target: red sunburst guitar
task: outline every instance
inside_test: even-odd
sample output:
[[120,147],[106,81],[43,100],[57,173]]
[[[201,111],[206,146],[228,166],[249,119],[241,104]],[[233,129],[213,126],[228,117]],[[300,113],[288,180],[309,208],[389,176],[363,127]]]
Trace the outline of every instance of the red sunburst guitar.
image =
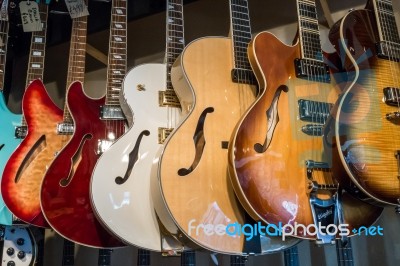
[[[332,175],[330,165],[329,150],[323,150],[323,127],[333,104],[336,100],[340,91],[331,79],[328,67],[323,60],[315,2],[311,0],[296,0],[299,22],[299,41],[293,46],[286,45],[269,32],[260,32],[251,42],[249,48],[249,58],[262,90],[262,94],[241,119],[233,133],[229,148],[230,176],[236,192],[242,204],[253,218],[271,224],[281,224],[323,225],[347,223],[349,231],[354,227],[372,224],[380,215],[381,209],[357,200],[342,192]],[[333,243],[336,237],[325,233],[311,234],[300,229],[294,232],[297,237],[316,240],[323,243]],[[332,67],[338,59],[333,55],[330,63]]]
[[30,51],[27,78],[26,82],[27,86],[22,102],[22,109],[23,113],[22,126],[17,127],[15,137],[22,138],[26,133],[27,135],[11,155],[5,166],[1,182],[1,191],[5,204],[16,217],[27,223],[42,227],[48,226],[41,212],[40,206],[39,195],[40,184],[46,170],[46,166],[54,157],[55,151],[61,149],[64,136],[57,135],[56,130],[57,125],[62,119],[62,111],[53,103],[40,79],[43,79],[44,59],[46,40],[47,12],[48,7],[44,4],[39,4],[41,20],[43,27],[41,31],[33,32]]
[[122,0],[112,1],[110,34],[106,96],[98,99],[89,98],[83,90],[82,82],[73,82],[67,93],[67,104],[74,122],[75,129],[72,137],[68,143],[55,159],[49,167],[42,184],[41,197],[41,205],[45,216],[52,228],[65,238],[69,239],[77,243],[93,247],[104,248],[123,246],[123,244],[108,232],[95,217],[90,198],[90,181],[93,170],[100,155],[117,139],[125,132],[125,119],[119,104],[119,95],[126,70],[126,22],[127,0]]
[[370,0],[367,5],[367,9],[351,11],[331,29],[329,37],[335,48],[343,59],[343,64],[349,76],[349,84],[340,100],[336,103],[327,143],[329,147],[333,142],[334,162],[333,169],[335,176],[348,191],[360,198],[369,202],[391,205],[400,206],[400,142],[399,137],[400,125],[400,39],[391,0]]

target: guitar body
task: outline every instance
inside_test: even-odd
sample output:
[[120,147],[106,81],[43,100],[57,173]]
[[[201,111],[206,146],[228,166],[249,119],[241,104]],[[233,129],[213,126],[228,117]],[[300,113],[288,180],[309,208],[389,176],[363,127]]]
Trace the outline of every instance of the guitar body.
[[[259,68],[255,72],[257,78],[264,87],[260,96],[239,122],[232,135],[229,157],[230,163],[230,176],[235,190],[241,203],[253,218],[270,224],[292,224],[296,223],[306,225],[314,224],[310,203],[309,185],[307,175],[306,161],[326,162],[330,159],[323,152],[322,136],[306,134],[302,131],[302,127],[312,122],[306,122],[299,119],[299,99],[310,100],[318,102],[333,103],[338,97],[337,87],[332,84],[297,78],[294,67],[294,60],[300,57],[300,45],[290,46],[285,45],[272,34],[267,32],[260,32],[249,45],[249,58],[253,68]],[[379,208],[365,204],[359,208],[355,199],[344,193],[342,201],[345,222],[349,224],[349,228],[357,227],[366,224],[370,225],[379,217],[380,212],[372,212]],[[313,179],[320,184],[334,184],[330,171],[313,171]],[[311,239],[316,238],[298,230],[296,237]],[[331,194],[318,192],[318,199],[329,199]],[[269,145],[261,146],[267,140]]]
[[400,88],[400,82],[398,73],[400,73],[400,62],[397,62],[379,58],[377,54],[376,43],[379,42],[378,31],[373,12],[368,10],[356,10],[347,14],[340,23],[340,32],[330,33],[330,40],[336,44],[337,51],[344,59],[344,66],[351,78],[351,82],[338,102],[336,106],[337,111],[334,115],[335,120],[334,146],[334,169],[335,176],[346,189],[364,200],[381,204],[398,205],[400,197],[399,160],[396,155],[400,149],[400,141],[397,137],[400,127],[399,121],[395,119],[391,121],[386,118],[387,114],[392,114],[398,111],[398,107],[385,103],[383,89],[388,88]]
[[231,40],[227,38],[206,37],[196,40],[189,44],[174,64],[171,74],[173,80],[180,81],[174,88],[182,105],[182,110],[190,110],[190,113],[168,139],[162,151],[158,166],[159,184],[161,188],[163,202],[167,208],[167,212],[158,212],[161,221],[165,224],[169,224],[165,218],[165,213],[169,213],[177,225],[180,231],[197,245],[210,250],[227,254],[240,254],[244,252],[245,239],[243,235],[232,237],[226,234],[206,233],[202,230],[196,230],[197,226],[202,224],[217,228],[221,224],[225,226],[231,223],[245,224],[245,214],[235,196],[227,175],[227,144],[232,130],[242,114],[254,99],[254,88],[246,84],[233,83],[231,79],[231,72],[233,65]]
[[88,98],[84,92],[80,82],[75,82],[71,84],[67,94],[67,104],[74,122],[75,130],[70,140],[67,144],[48,168],[46,175],[43,180],[41,192],[41,204],[43,212],[47,220],[54,230],[64,237],[76,243],[93,247],[114,247],[123,246],[120,242],[107,232],[97,220],[91,207],[90,196],[89,192],[91,175],[98,158],[98,141],[105,139],[106,132],[114,132],[116,137],[122,134],[124,126],[123,121],[112,121],[100,120],[99,116],[100,112],[100,106],[104,105],[105,98],[96,99]]
[[[106,151],[102,155],[99,159],[94,170],[91,181],[91,197],[95,212],[108,229],[125,241],[138,247],[155,251],[161,251],[161,240],[160,231],[150,191],[150,179],[152,163],[161,145],[158,138],[158,129],[162,127],[168,127],[167,120],[169,108],[159,106],[158,98],[158,92],[165,89],[166,81],[166,64],[144,64],[136,67],[129,71],[124,80],[122,106],[128,119],[134,113],[134,125]],[[180,108],[173,108],[176,114],[180,113]],[[138,85],[143,86],[144,89],[140,90]]]
[[68,136],[58,135],[56,128],[58,123],[63,121],[63,111],[54,104],[47,92],[41,80],[34,80],[26,89],[22,102],[22,108],[28,129],[26,136],[12,154],[9,159],[4,169],[1,186],[1,189],[4,201],[12,213],[18,218],[27,223],[41,227],[49,227],[41,211],[40,204],[40,188],[42,180],[48,167],[58,151],[60,151],[68,140]]
[[[10,111],[6,105],[4,96],[2,92],[0,94],[0,152],[0,179],[2,176],[5,165],[17,146],[20,144],[21,140],[15,137],[15,128],[21,125],[21,121],[22,117],[20,114],[15,114]],[[1,195],[0,198],[0,224],[5,225],[12,225],[12,216],[10,210],[6,207]]]

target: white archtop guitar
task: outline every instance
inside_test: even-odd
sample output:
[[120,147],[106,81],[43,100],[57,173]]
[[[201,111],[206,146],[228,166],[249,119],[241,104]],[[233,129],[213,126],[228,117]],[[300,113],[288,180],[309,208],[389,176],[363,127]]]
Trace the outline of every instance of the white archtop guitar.
[[183,12],[182,0],[167,0],[167,6],[166,49],[165,64],[146,64],[138,66],[129,71],[124,80],[120,101],[123,110],[130,126],[129,130],[106,150],[99,159],[92,175],[91,184],[91,194],[92,204],[99,219],[116,235],[128,243],[141,248],[154,251],[161,251],[162,239],[150,192],[150,177],[153,160],[165,139],[180,119],[181,115],[180,105],[172,87],[170,76],[171,66],[184,47],[183,18]]

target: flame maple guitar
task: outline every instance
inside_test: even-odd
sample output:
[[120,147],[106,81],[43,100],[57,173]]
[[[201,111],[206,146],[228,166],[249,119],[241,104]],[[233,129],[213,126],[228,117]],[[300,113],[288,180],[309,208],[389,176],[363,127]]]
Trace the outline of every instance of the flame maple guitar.
[[[246,223],[245,213],[236,199],[227,174],[227,150],[230,134],[241,115],[255,99],[255,88],[252,84],[253,78],[249,63],[246,55],[247,45],[251,38],[250,23],[248,14],[247,1],[241,1],[231,0],[232,38],[214,37],[207,37],[196,40],[189,44],[175,62],[171,72],[173,80],[180,81],[175,88],[184,110],[190,110],[190,114],[185,119],[167,140],[158,163],[158,180],[162,195],[163,206],[168,208],[166,213],[156,209],[161,221],[165,224],[171,224],[167,221],[170,216],[164,213],[170,214],[180,230],[188,238],[199,246],[211,250],[227,254],[236,255],[245,253],[247,244],[243,234],[232,237],[227,234],[214,233],[210,234],[204,230],[196,230],[196,225],[216,228],[233,223],[242,224]],[[250,250],[255,253],[266,253],[276,251],[286,246],[294,245],[292,241],[283,243],[279,240],[269,239],[269,243],[260,250]]]
[[53,102],[49,96],[43,84],[39,79],[43,79],[44,57],[46,38],[47,12],[48,8],[46,4],[42,3],[39,6],[41,19],[43,27],[41,31],[37,31],[32,34],[29,62],[26,81],[27,87],[22,100],[22,108],[23,116],[19,125],[12,124],[15,133],[8,137],[16,138],[10,144],[18,140],[19,144],[10,156],[5,166],[1,182],[1,191],[5,204],[16,217],[27,223],[42,227],[48,226],[41,212],[39,197],[39,192],[40,186],[46,167],[54,157],[55,152],[61,149],[66,140],[64,136],[58,135],[55,129],[57,124],[63,119],[62,112]]
[[[326,224],[349,223],[349,228],[372,224],[380,215],[381,209],[358,200],[341,191],[332,176],[329,158],[323,150],[322,130],[330,109],[338,96],[339,88],[331,80],[327,66],[323,61],[319,36],[317,15],[314,1],[297,0],[297,7],[299,18],[299,41],[293,46],[286,45],[269,32],[262,32],[256,35],[249,47],[249,59],[263,92],[242,118],[233,132],[229,149],[230,175],[235,191],[244,207],[254,219],[274,224],[292,224],[296,223],[306,225],[322,223]],[[298,230],[296,237],[314,239],[329,244],[335,240],[320,234],[314,235]],[[337,58],[332,57],[331,64],[337,62]]]
[[400,205],[400,141],[398,137],[400,130],[400,41],[392,6],[390,0],[373,0],[367,5],[367,9],[351,11],[330,30],[329,38],[343,59],[344,66],[350,78],[349,85],[336,105],[330,129],[332,138],[328,140],[327,145],[333,143],[334,159],[333,169],[335,176],[344,187],[353,194],[364,200],[381,204]]
[[101,248],[107,248],[124,246],[121,242],[106,230],[96,218],[91,204],[90,193],[90,182],[93,170],[100,155],[117,139],[125,132],[125,119],[119,104],[119,94],[126,69],[126,22],[127,0],[112,1],[108,70],[106,95],[98,99],[89,98],[84,92],[82,83],[78,81],[72,83],[67,93],[67,105],[74,123],[74,132],[70,140],[51,163],[43,180],[41,191],[41,207],[47,220],[54,230],[64,237],[82,245]]

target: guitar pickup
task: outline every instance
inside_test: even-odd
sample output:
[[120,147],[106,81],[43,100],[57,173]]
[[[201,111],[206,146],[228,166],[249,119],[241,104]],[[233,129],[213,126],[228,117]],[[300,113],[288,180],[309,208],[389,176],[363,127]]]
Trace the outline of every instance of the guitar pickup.
[[165,91],[159,91],[159,106],[162,107],[167,107],[167,106],[171,107],[175,107],[179,108],[181,107],[180,102],[177,96],[173,90],[167,90]]
[[376,45],[377,53],[378,57],[392,61],[399,62],[400,60],[400,44],[398,43],[383,41],[376,43]]
[[120,106],[110,105],[105,105],[100,107],[100,119],[103,120],[125,120],[125,117],[122,110]]
[[299,116],[301,121],[306,121],[308,122],[324,124],[326,120],[330,114],[330,111],[334,104],[330,103],[313,101],[309,100],[300,99],[298,100]]
[[384,102],[389,105],[392,106],[398,106],[400,102],[400,92],[399,88],[389,87],[383,89],[384,98]]
[[70,123],[61,123],[57,124],[57,133],[61,135],[72,135],[74,131],[74,124]]
[[163,144],[168,137],[174,129],[175,128],[165,128],[161,127],[159,128],[158,129],[158,142],[159,144]]
[[294,62],[295,68],[296,77],[298,78],[302,78],[315,81],[320,82],[330,83],[331,79],[330,77],[330,73],[328,65],[321,61],[306,59],[302,59],[296,58]]
[[19,126],[15,127],[15,138],[18,139],[22,139],[26,137],[27,133],[27,126]]

